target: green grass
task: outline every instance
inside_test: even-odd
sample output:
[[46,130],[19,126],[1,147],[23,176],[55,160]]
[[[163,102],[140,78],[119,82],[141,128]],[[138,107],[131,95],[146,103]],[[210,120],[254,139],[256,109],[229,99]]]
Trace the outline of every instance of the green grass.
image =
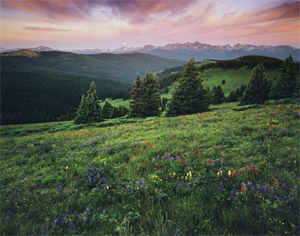
[[128,110],[129,108],[129,106],[130,102],[129,104],[130,98],[129,100],[125,100],[125,101],[122,99],[117,99],[113,100],[111,99],[107,99],[110,104],[111,102],[112,106],[125,106]]
[[[221,85],[222,88],[225,93],[225,96],[228,96],[231,91],[241,87],[242,84],[246,84],[250,82],[250,81],[252,70],[247,70],[247,66],[245,66],[235,70],[237,69],[228,69],[224,71],[222,68],[214,68],[205,70],[204,73],[199,73],[202,75],[203,83],[204,87],[209,87],[211,91],[212,90],[214,85],[215,86]],[[277,76],[278,78],[279,73],[279,69],[274,69],[276,70],[266,70],[266,74],[268,79],[272,79],[272,80]],[[227,82],[224,84],[222,84],[222,80],[224,80]]]
[[[1,126],[0,151],[1,169],[1,234],[6,235],[41,235],[44,229],[46,235],[174,235],[177,227],[180,235],[299,235],[299,187],[299,166],[300,159],[299,148],[299,104],[277,105],[267,105],[242,111],[232,111],[236,103],[211,106],[210,112],[171,118],[149,118],[144,121],[136,119],[134,123],[120,124],[127,119],[110,120],[112,126],[102,127],[98,124],[71,128],[72,123],[41,124],[40,129],[33,132],[34,126]],[[24,135],[18,136],[9,130],[23,129]],[[75,229],[70,229],[71,221]],[[7,133],[3,137],[3,129]]]

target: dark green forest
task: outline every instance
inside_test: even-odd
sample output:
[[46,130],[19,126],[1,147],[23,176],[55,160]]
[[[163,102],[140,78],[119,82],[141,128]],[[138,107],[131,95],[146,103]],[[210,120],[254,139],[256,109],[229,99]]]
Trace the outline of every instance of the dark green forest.
[[62,120],[70,120],[75,117],[76,111],[80,102],[82,94],[86,93],[92,81],[95,81],[97,88],[97,94],[99,99],[103,100],[108,97],[110,97],[112,93],[132,87],[132,83],[97,77],[87,77],[64,75],[40,74],[25,72],[9,72],[1,71],[1,124],[33,123]]
[[[66,52],[59,52],[53,51],[36,53],[29,50],[21,50],[14,52],[1,54],[1,71],[22,71],[45,74],[59,74],[79,76],[94,76],[119,80],[124,81],[133,82],[137,72],[144,75],[146,71],[158,71],[164,69],[185,64],[185,62],[179,60],[162,58],[156,56],[138,53],[114,54],[95,54],[89,55],[77,54]],[[26,53],[28,54],[22,54],[22,52]]]

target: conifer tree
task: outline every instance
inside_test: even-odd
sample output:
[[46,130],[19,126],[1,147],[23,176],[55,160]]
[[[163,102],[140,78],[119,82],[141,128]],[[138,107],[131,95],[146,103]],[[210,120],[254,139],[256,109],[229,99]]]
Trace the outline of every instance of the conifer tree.
[[105,103],[102,110],[102,117],[106,119],[110,118],[113,108],[113,106],[106,100],[105,99]]
[[273,85],[271,89],[270,96],[271,99],[277,99],[294,97],[298,91],[298,87],[299,85],[296,80],[296,73],[295,62],[291,54],[285,60],[281,66],[280,70],[280,74],[279,78],[275,80]]
[[143,79],[142,94],[141,105],[142,103],[141,117],[146,117],[155,116],[159,115],[160,99],[159,84],[156,78],[155,79],[151,71],[150,73],[146,72],[146,74],[144,78]]
[[130,116],[133,117],[141,117],[142,101],[142,82],[138,72],[137,74],[135,82],[133,85],[133,87],[131,93],[130,93],[132,101],[130,101]]
[[258,103],[256,104],[263,104],[268,98],[269,91],[267,78],[266,76],[264,67],[262,63],[258,65],[252,70],[252,75],[250,81],[250,82],[246,88],[242,98],[239,104],[240,105],[245,105]]
[[192,58],[187,64],[183,71],[180,79],[179,80],[172,93],[172,97],[167,104],[166,116],[175,116],[187,114],[191,114],[201,112],[208,110],[209,104],[209,99],[207,90],[203,86],[201,79],[197,78],[198,72],[195,66],[194,58]]
[[80,105],[75,118],[74,120],[76,124],[85,123],[99,122],[102,121],[101,112],[101,106],[96,91],[96,87],[95,82],[91,82],[90,88],[87,93],[87,96],[83,95],[81,101]]
[[222,104],[225,100],[224,92],[223,91],[220,85],[219,85],[215,88],[213,96],[213,103],[216,104]]

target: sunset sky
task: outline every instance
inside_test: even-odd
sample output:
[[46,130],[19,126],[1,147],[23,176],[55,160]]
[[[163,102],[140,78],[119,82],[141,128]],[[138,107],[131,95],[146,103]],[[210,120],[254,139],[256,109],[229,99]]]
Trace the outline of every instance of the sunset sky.
[[147,44],[163,46],[169,43],[181,43],[197,41],[214,45],[223,45],[227,44],[234,45],[238,43],[260,45],[289,45],[300,48],[299,19],[299,1],[279,0],[172,0],[138,0],[134,1],[120,0],[1,0],[1,46],[6,48],[48,46],[57,49],[116,49],[124,46],[128,47],[143,46]]

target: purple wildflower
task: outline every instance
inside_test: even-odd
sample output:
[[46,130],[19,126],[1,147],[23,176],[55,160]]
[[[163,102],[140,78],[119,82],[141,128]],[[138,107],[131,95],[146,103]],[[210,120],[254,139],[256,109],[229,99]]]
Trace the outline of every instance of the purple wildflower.
[[86,208],[86,213],[89,213],[89,207]]
[[103,215],[107,214],[106,213],[105,209],[104,211],[103,209]]
[[294,186],[294,191],[297,191],[297,186]]
[[71,221],[70,224],[70,229],[73,229],[74,223],[73,225],[73,221]]
[[282,185],[282,190],[285,190],[286,186],[284,182]]

